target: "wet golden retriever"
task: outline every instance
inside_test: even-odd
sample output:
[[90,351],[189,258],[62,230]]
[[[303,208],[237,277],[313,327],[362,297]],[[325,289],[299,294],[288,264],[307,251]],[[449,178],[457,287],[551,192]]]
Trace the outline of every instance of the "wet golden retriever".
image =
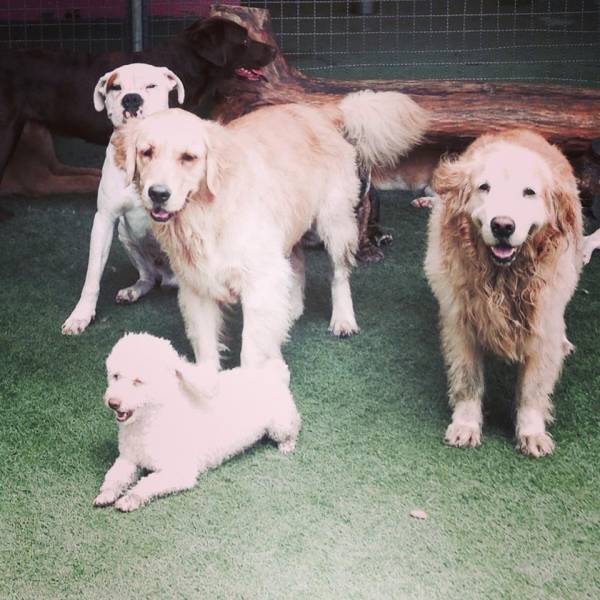
[[458,159],[443,161],[434,174],[433,187],[442,200],[435,204],[430,219],[425,271],[432,289],[439,303],[442,347],[448,372],[450,402],[454,413],[444,439],[452,446],[478,446],[481,441],[484,352],[490,352],[519,365],[516,399],[516,429],[517,447],[521,452],[538,457],[553,452],[554,443],[545,426],[552,420],[551,395],[565,356],[573,349],[566,336],[564,312],[577,284],[582,263],[582,219],[576,182],[570,165],[561,152],[537,134],[526,130],[511,130],[479,137]]
[[303,311],[304,270],[299,240],[314,225],[329,254],[333,268],[330,333],[346,337],[358,331],[353,308],[349,278],[359,239],[355,211],[359,198],[359,171],[393,163],[419,140],[427,124],[427,113],[409,98],[401,93],[365,91],[348,95],[336,104],[317,107],[290,104],[263,108],[222,126],[177,109],[157,113],[127,128],[116,142],[129,177],[136,179],[143,203],[152,220],[152,230],[167,254],[180,283],[179,302],[197,361],[218,364],[222,306],[241,302],[243,314],[241,365],[256,366],[268,359],[281,358],[280,349],[291,324]]

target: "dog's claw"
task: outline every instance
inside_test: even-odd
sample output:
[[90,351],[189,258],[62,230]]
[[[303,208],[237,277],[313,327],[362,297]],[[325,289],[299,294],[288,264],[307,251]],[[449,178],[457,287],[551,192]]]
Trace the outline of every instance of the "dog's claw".
[[142,506],[143,502],[141,497],[133,493],[129,493],[118,500],[115,504],[115,508],[123,512],[130,512],[136,510]]
[[63,335],[77,335],[83,332],[88,326],[93,319],[93,315],[88,315],[81,317],[70,317],[62,324],[61,331]]
[[552,437],[546,432],[528,435],[521,435],[518,440],[517,444],[517,448],[521,453],[538,458],[552,453],[555,447]]
[[478,447],[481,443],[481,429],[478,424],[460,423],[451,423],[448,427],[445,434],[445,441],[448,445],[456,447]]
[[118,496],[114,491],[108,491],[101,492],[95,499],[94,502],[94,506],[101,507],[108,506],[112,504],[117,500]]

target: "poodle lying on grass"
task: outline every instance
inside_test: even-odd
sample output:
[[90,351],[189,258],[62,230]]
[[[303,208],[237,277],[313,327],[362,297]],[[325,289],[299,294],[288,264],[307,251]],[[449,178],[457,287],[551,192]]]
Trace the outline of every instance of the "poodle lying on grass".
[[[300,427],[300,417],[289,389],[289,371],[282,360],[267,361],[261,368],[240,368],[219,372],[210,367],[194,365],[178,355],[168,341],[144,333],[126,335],[117,342],[106,361],[108,385],[103,401],[114,410],[119,427],[119,455],[107,474],[94,503],[97,507],[113,504],[121,511],[136,510],[152,498],[194,487],[198,474],[218,465],[252,445],[266,435],[278,443],[279,450],[284,453],[293,452]],[[152,471],[136,482],[140,468]]]

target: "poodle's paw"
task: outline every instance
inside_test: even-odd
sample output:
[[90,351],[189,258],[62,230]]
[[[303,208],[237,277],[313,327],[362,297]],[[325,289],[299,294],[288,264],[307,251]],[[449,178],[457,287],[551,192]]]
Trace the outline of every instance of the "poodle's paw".
[[416,208],[433,208],[435,201],[434,197],[427,196],[424,196],[413,199],[411,202],[411,205]]
[[66,321],[62,324],[61,331],[63,335],[76,335],[82,333],[88,326],[94,317],[94,313],[77,313],[73,312]]
[[116,491],[112,490],[104,490],[106,491],[101,491],[99,495],[95,498],[94,503],[95,506],[100,507],[108,506],[114,504],[117,499],[118,499],[119,495]]
[[115,297],[115,301],[120,304],[128,304],[135,303],[141,296],[140,290],[134,285],[129,287],[119,290]]
[[359,332],[359,328],[354,318],[353,317],[346,319],[342,318],[340,319],[336,318],[332,318],[328,331],[334,336],[342,338],[349,337]]
[[278,444],[278,450],[283,454],[289,454],[294,452],[296,444],[296,438],[290,438]]
[[460,423],[452,422],[448,427],[445,434],[445,441],[448,445],[456,447],[478,447],[481,443],[481,426],[477,423],[462,422]]
[[518,437],[517,444],[517,448],[521,453],[538,458],[552,453],[555,447],[554,442],[550,434],[544,431],[540,433],[522,434]]
[[119,510],[123,512],[130,512],[140,508],[143,504],[143,499],[138,495],[133,493],[129,493],[122,497],[115,503],[115,507]]

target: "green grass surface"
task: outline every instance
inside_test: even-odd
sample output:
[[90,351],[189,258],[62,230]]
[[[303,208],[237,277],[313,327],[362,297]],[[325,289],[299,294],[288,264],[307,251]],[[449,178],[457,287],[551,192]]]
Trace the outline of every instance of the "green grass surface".
[[[383,264],[357,268],[352,282],[361,334],[349,340],[336,340],[326,334],[329,306],[326,257],[319,251],[309,253],[306,310],[284,350],[292,372],[292,387],[304,424],[296,453],[286,458],[265,442],[200,478],[196,489],[156,501],[132,515],[91,507],[103,477],[117,453],[116,423],[101,401],[105,383],[104,358],[124,331],[147,331],[170,338],[178,350],[191,356],[174,293],[155,290],[133,307],[114,304],[115,291],[133,281],[135,274],[118,243],[114,245],[103,282],[96,322],[80,337],[62,337],[59,327],[78,297],[85,270],[94,199],[81,197],[35,200],[13,198],[3,201],[17,216],[0,227],[0,597],[38,600],[80,598],[458,598],[597,599],[600,587],[599,441],[598,316],[600,312],[600,256],[588,266],[567,315],[570,335],[578,350],[567,362],[555,395],[557,421],[551,430],[558,445],[554,455],[537,461],[517,454],[513,447],[510,405],[512,372],[500,364],[490,368],[488,413],[482,447],[473,451],[446,448],[441,441],[449,416],[436,325],[436,305],[422,273],[427,211],[411,209],[405,196],[389,194],[384,197],[383,216],[395,239]],[[238,363],[240,311],[231,312],[232,364]],[[413,508],[425,509],[428,519],[420,522],[408,516]]]

